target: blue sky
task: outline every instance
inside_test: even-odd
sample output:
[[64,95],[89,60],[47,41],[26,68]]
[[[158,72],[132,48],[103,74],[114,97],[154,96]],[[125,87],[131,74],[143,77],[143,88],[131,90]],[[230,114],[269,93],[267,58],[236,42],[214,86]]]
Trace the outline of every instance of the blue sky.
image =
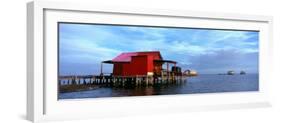
[[[80,24],[60,23],[59,26],[59,75],[90,74],[99,74],[101,61],[112,59],[122,52],[149,51],[159,50],[163,58],[166,59],[177,61],[179,66],[184,70],[189,69],[195,70],[203,74],[211,74],[224,73],[229,70],[239,71],[243,70],[249,73],[258,73],[258,43],[259,33],[254,31],[215,30],[203,29],[175,28],[144,27],[130,26],[103,25],[85,24]],[[106,73],[112,73],[112,65],[104,65]]]

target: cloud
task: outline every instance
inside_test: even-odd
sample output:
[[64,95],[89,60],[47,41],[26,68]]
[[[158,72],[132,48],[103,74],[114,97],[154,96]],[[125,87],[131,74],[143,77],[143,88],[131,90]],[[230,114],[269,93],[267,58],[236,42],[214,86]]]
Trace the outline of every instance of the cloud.
[[85,58],[88,59],[84,61],[90,60],[93,62],[101,62],[101,61],[106,59],[110,59],[121,52],[121,51],[118,50],[100,46],[94,42],[85,40],[74,40],[76,41],[71,41],[71,43],[60,43],[61,46],[59,47],[63,47],[60,49],[60,53],[63,59],[64,58],[71,58],[73,59],[78,58],[76,61],[81,62],[83,62],[83,60],[79,60],[79,58],[85,59]]

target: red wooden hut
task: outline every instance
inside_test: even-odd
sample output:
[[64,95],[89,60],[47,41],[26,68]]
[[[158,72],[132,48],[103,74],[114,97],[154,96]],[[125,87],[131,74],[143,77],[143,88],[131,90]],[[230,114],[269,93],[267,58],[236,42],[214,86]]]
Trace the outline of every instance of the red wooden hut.
[[[165,70],[169,71],[169,64],[173,64],[175,67],[176,63],[175,61],[168,60],[164,60],[161,55],[159,51],[145,51],[143,52],[130,52],[122,53],[113,59],[112,60],[104,61],[101,63],[106,63],[113,64],[113,73],[111,73],[115,76],[127,76],[146,75],[161,75],[162,70],[162,66],[165,62],[167,65],[167,69]],[[101,66],[101,75],[102,73],[102,64]]]

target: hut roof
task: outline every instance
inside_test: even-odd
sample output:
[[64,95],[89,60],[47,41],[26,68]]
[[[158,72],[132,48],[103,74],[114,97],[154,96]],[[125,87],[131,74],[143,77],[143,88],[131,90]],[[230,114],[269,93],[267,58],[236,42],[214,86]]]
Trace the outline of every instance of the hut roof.
[[159,51],[145,51],[141,52],[128,52],[122,53],[110,61],[115,62],[130,62],[132,57],[135,56],[139,56],[148,55],[152,56],[150,55],[154,56],[155,60],[161,60],[162,58],[162,57]]

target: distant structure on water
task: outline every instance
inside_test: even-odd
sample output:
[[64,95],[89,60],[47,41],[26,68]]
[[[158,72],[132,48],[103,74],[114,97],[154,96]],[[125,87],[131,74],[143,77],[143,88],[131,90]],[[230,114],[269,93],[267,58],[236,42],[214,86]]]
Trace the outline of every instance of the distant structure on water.
[[183,72],[184,75],[189,76],[197,76],[199,74],[194,70],[187,70]]
[[234,75],[236,73],[232,70],[231,70],[227,72],[227,75]]
[[[231,70],[229,71],[228,71],[225,73],[220,73],[217,75],[235,75],[235,71]],[[240,75],[245,75],[247,73],[244,71],[240,71]]]
[[247,73],[245,71],[241,71],[240,74],[241,75],[245,75]]

